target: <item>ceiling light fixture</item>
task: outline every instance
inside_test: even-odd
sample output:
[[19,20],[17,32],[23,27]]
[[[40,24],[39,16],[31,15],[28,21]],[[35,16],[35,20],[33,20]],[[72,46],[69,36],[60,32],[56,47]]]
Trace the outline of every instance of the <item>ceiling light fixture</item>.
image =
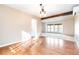
[[45,17],[46,16],[46,12],[43,5],[41,3],[40,5],[40,9],[41,7],[40,13],[40,17]]

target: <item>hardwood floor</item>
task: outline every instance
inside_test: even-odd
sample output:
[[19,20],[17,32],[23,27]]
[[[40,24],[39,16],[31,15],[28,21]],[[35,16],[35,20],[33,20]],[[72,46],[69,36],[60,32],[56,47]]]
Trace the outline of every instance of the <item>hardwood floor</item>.
[[21,42],[14,44],[4,47],[0,48],[0,55],[78,55],[79,54],[79,50],[74,42],[61,39],[57,39],[56,37],[56,39],[44,37],[43,36],[39,37],[39,39],[35,40],[35,41],[31,39],[27,45],[26,42]]

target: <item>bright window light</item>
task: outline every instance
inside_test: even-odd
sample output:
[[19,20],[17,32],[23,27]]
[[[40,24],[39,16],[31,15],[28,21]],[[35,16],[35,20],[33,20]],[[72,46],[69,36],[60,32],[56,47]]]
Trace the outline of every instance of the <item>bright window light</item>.
[[24,31],[21,31],[22,37],[22,41],[26,41],[30,39],[31,39],[31,35],[28,33]]

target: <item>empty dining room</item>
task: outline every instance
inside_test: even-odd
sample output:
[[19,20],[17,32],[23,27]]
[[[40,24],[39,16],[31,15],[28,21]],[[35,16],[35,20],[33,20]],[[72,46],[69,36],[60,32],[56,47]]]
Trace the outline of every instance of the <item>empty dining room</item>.
[[79,4],[45,4],[41,3],[39,4],[0,4],[0,55],[79,55],[79,26],[78,28],[79,24]]

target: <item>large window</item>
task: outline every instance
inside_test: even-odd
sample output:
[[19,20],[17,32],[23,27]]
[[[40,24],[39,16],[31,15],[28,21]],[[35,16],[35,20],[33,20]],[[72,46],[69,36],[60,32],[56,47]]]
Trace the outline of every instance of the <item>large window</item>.
[[63,25],[61,24],[47,24],[47,28],[46,28],[48,33],[49,32],[61,33],[63,32]]

